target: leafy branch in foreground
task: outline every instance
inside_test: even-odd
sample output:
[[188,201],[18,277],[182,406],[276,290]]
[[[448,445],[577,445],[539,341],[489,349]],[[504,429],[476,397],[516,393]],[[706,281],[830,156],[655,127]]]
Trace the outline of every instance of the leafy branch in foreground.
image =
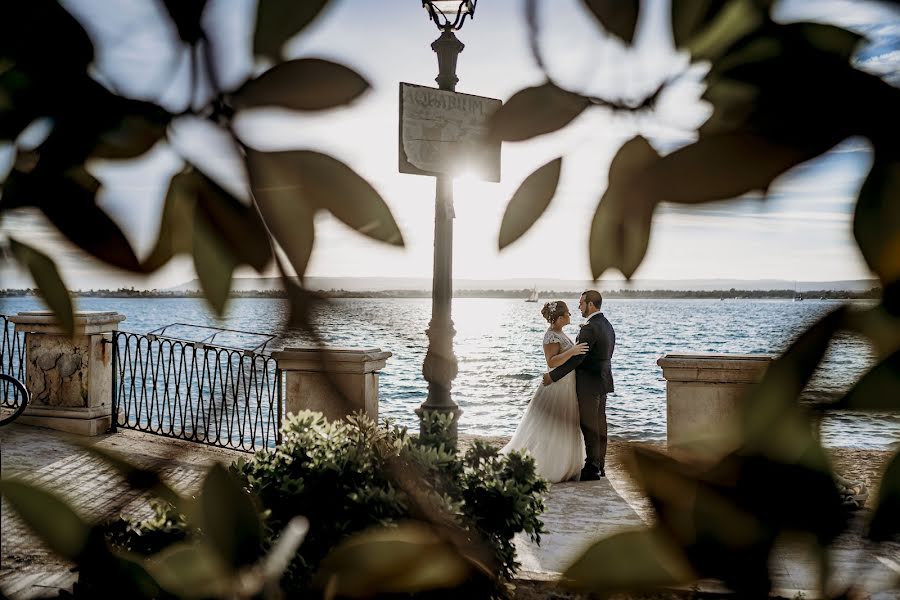
[[[6,3],[0,12],[0,143],[12,144],[16,155],[13,168],[3,179],[0,212],[33,206],[42,212],[69,241],[110,266],[141,274],[155,272],[177,254],[191,254],[206,297],[219,315],[224,311],[234,269],[246,264],[261,274],[269,268],[277,246],[284,250],[301,282],[312,250],[314,212],[325,208],[353,229],[380,241],[403,246],[403,239],[387,205],[374,188],[339,160],[313,151],[263,152],[246,147],[231,125],[239,115],[256,108],[274,106],[296,111],[320,111],[352,103],[371,87],[365,79],[347,66],[316,58],[282,59],[282,46],[327,8],[328,0],[298,3],[281,0],[259,0],[254,35],[254,57],[275,61],[270,68],[229,89],[222,89],[205,16],[207,0],[163,1],[158,17],[172,24],[181,39],[172,41],[174,53],[187,43],[191,54],[192,83],[184,110],[166,108],[161,101],[167,89],[152,90],[155,100],[127,98],[91,76],[95,45],[80,22],[54,0],[37,0],[25,3]],[[92,160],[131,161],[143,158],[150,149],[164,145],[178,154],[178,146],[170,141],[170,127],[188,116],[211,122],[231,143],[245,170],[238,174],[246,194],[237,198],[185,156],[183,170],[171,178],[155,249],[139,261],[126,234],[96,201],[104,188],[90,173]],[[30,270],[45,298],[67,328],[72,304],[60,295],[61,284],[52,260],[11,241],[12,257]],[[21,137],[34,122],[46,125],[48,135],[36,144]],[[291,303],[294,313],[306,308]],[[213,86],[210,94],[205,90],[205,80]]]
[[[708,464],[688,464],[648,450],[635,449],[632,469],[653,503],[659,523],[649,530],[622,534],[598,543],[571,566],[565,577],[576,588],[601,592],[680,584],[702,577],[715,577],[748,596],[766,595],[772,586],[767,562],[779,536],[789,531],[808,534],[821,564],[823,587],[828,581],[828,547],[848,524],[837,485],[842,479],[834,475],[799,396],[837,333],[851,330],[872,340],[880,360],[834,407],[855,410],[900,411],[900,362],[900,252],[900,135],[895,116],[900,90],[854,66],[851,57],[863,38],[838,27],[816,23],[777,24],[771,17],[769,0],[672,0],[672,30],[677,46],[710,65],[703,98],[713,106],[712,117],[697,130],[697,140],[662,156],[640,135],[624,143],[610,165],[607,188],[598,204],[590,228],[589,259],[595,279],[614,268],[631,278],[645,257],[651,235],[653,210],[661,203],[697,204],[731,199],[756,191],[763,200],[773,180],[797,165],[822,154],[850,136],[864,136],[874,147],[874,163],[855,204],[854,237],[869,267],[879,278],[883,292],[879,306],[861,311],[836,310],[809,328],[770,368],[761,384],[747,395],[740,437],[726,457]],[[508,141],[526,140],[565,127],[592,105],[587,96],[563,90],[547,75],[547,84],[520,90],[494,115],[492,134]],[[528,230],[550,203],[559,176],[549,177],[546,164],[523,181],[506,210],[500,236],[501,248]],[[897,540],[900,480],[897,455],[884,474],[868,535],[873,540]],[[629,45],[634,40],[639,1],[582,0],[604,29]],[[525,6],[536,63],[545,68],[536,39],[540,25],[535,1]],[[636,106],[652,114],[652,95]]]

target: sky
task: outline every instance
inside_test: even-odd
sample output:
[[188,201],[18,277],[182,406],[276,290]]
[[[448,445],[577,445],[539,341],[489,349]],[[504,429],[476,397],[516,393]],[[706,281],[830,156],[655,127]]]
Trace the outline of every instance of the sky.
[[[691,141],[711,110],[701,99],[704,65],[691,65],[687,54],[675,51],[667,24],[669,0],[650,0],[643,3],[635,44],[630,48],[604,34],[578,0],[540,1],[542,32],[539,40],[550,74],[567,87],[603,97],[641,99],[664,80],[678,76],[652,115],[615,114],[603,109],[590,109],[563,130],[525,142],[503,144],[501,183],[462,179],[455,181],[454,277],[469,279],[539,278],[590,279],[587,244],[590,220],[606,185],[607,167],[623,141],[641,133],[663,154]],[[438,33],[417,0],[335,0],[325,14],[285,46],[289,58],[322,57],[349,65],[371,81],[373,88],[351,106],[327,112],[298,114],[280,110],[254,110],[238,116],[236,130],[246,144],[259,149],[311,149],[327,152],[347,163],[374,185],[391,209],[406,241],[405,248],[394,248],[368,240],[324,213],[316,216],[316,240],[308,276],[427,277],[431,276],[434,211],[434,178],[398,173],[398,83],[433,85],[438,63],[429,46]],[[657,210],[648,254],[634,277],[641,279],[777,279],[805,281],[871,278],[851,236],[854,199],[871,164],[871,150],[864,139],[850,139],[826,154],[794,169],[776,181],[767,200],[748,198],[693,207],[663,205]],[[186,54],[156,4],[142,0],[66,0],[62,3],[87,27],[97,47],[93,75],[118,92],[181,109],[189,99]],[[238,173],[239,154],[209,122],[183,117],[170,128],[170,147],[160,144],[134,164],[94,162],[88,167],[105,185],[99,202],[124,229],[140,255],[147,253],[154,242],[169,177],[189,159],[241,198],[247,194]],[[529,51],[523,0],[480,0],[475,17],[457,35],[466,46],[459,58],[457,91],[506,100],[520,88],[544,81]],[[858,65],[900,86],[900,9],[858,0],[781,0],[774,15],[780,21],[814,20],[845,25],[870,38],[854,57]],[[183,257],[145,279],[104,267],[64,241],[38,213],[25,210],[5,214],[1,230],[52,254],[70,289],[129,286],[165,289],[196,277],[189,257]],[[214,42],[224,85],[236,85],[263,67],[249,57],[255,0],[210,0],[204,18]],[[536,168],[559,155],[564,157],[559,189],[547,212],[525,236],[502,252],[497,251],[497,238],[504,209],[518,185]],[[32,286],[27,274],[5,266],[0,272],[3,287]],[[41,138],[39,123],[19,141],[25,145]],[[8,166],[10,151],[0,149],[0,172]],[[237,276],[254,276],[252,269],[241,269]]]

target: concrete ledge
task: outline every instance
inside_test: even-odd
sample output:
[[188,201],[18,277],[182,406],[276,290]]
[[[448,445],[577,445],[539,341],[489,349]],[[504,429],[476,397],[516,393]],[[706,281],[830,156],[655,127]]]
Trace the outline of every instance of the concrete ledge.
[[657,364],[663,369],[663,374],[667,381],[692,382],[730,383],[756,383],[761,379],[772,360],[772,356],[764,355],[737,355],[702,353],[686,354],[667,354],[657,360]]
[[281,351],[272,352],[272,357],[278,361],[279,368],[289,371],[343,373],[370,373],[383,369],[392,353],[376,348],[360,349],[329,347],[321,348],[287,348]]
[[[79,311],[74,314],[75,334],[88,335],[118,330],[118,323],[125,320],[125,316],[113,311]],[[17,332],[24,332],[50,334],[63,334],[55,315],[52,311],[24,311],[8,318],[9,322],[15,323]]]
[[85,436],[96,436],[107,432],[111,425],[111,415],[92,418],[76,418],[37,416],[27,413],[16,419],[16,424],[35,426]]

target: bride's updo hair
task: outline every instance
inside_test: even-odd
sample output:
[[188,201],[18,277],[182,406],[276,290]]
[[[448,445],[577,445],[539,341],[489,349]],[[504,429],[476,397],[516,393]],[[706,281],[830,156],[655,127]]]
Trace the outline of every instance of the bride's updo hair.
[[541,311],[542,316],[552,325],[556,319],[568,312],[568,308],[564,301],[553,301],[545,304]]

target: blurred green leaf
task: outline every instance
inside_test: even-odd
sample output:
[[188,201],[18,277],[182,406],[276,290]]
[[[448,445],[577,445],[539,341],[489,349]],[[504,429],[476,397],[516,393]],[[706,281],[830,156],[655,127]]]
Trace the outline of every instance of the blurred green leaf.
[[658,202],[662,201],[689,204],[736,198],[751,191],[767,191],[773,180],[792,167],[825,151],[829,147],[798,147],[774,142],[761,135],[743,132],[710,135],[679,149],[649,165],[637,180],[632,193]]
[[270,264],[272,256],[266,229],[256,209],[251,205],[245,205],[199,171],[194,169],[179,180],[180,184],[190,186],[196,196],[197,208],[233,256],[239,261],[250,265],[260,273]]
[[900,195],[900,159],[897,154],[889,156],[876,147],[875,158],[871,169],[860,191],[855,210],[853,232],[860,250],[868,265],[878,275],[884,287],[900,279],[900,204],[897,200]]
[[144,563],[146,570],[164,590],[181,598],[215,598],[228,597],[234,586],[233,573],[215,550],[207,542],[174,544],[163,551],[147,559]]
[[834,54],[845,60],[849,60],[856,49],[865,38],[861,35],[843,28],[832,25],[820,23],[795,23],[787,25],[788,28],[795,28],[804,39],[812,46],[824,52]]
[[299,2],[292,0],[259,0],[256,17],[256,25],[254,37],[254,54],[265,56],[276,62],[280,59],[283,45],[316,18],[328,4],[329,0],[306,0]]
[[262,524],[257,510],[250,496],[224,467],[217,463],[211,468],[203,484],[201,497],[203,522],[202,527],[212,546],[227,564],[237,567],[253,564],[260,558],[262,546]]
[[323,560],[315,580],[338,596],[355,597],[367,597],[389,593],[412,593],[434,589],[449,588],[464,582],[470,571],[470,565],[453,547],[436,535],[430,527],[415,522],[406,522],[390,528],[371,530],[354,535],[333,549]]
[[557,158],[540,167],[528,176],[515,192],[507,207],[503,217],[499,237],[499,249],[501,250],[526,233],[548,207],[556,191],[560,175],[562,158]]
[[642,261],[648,247],[652,214],[655,205],[646,198],[630,194],[632,183],[650,165],[659,160],[659,155],[643,137],[638,136],[624,143],[610,165],[607,189],[600,200],[592,222],[589,241],[589,251],[592,273],[596,280],[609,268],[617,268],[629,279]]
[[660,531],[651,528],[617,533],[596,543],[586,550],[562,575],[562,583],[565,587],[596,593],[605,593],[619,591],[634,591],[685,584],[697,578],[679,548]]
[[491,118],[488,136],[493,139],[499,139],[505,141],[521,141],[558,130],[568,124],[585,110],[590,104],[587,99],[579,95],[563,90],[551,83],[547,83],[540,86],[525,88],[514,94]]
[[173,256],[183,253],[191,253],[193,249],[193,223],[196,206],[196,198],[191,183],[192,179],[183,172],[172,177],[163,206],[160,225],[156,243],[153,249],[143,263],[143,268],[148,272],[154,271],[167,263]]
[[24,482],[8,479],[0,481],[0,493],[23,520],[49,548],[67,560],[78,560],[88,545],[91,529],[86,522],[81,519],[68,504],[53,494]]
[[673,36],[675,44],[679,48],[686,46],[697,32],[703,29],[715,16],[729,0],[672,0],[671,4]]
[[258,77],[247,82],[234,95],[236,108],[251,108],[265,106],[276,106],[294,110],[313,111],[332,108],[350,103],[366,91],[370,86],[366,80],[353,70],[343,65],[320,59],[296,59],[276,65]]
[[876,541],[886,541],[900,536],[900,453],[896,453],[888,464],[882,476],[878,489],[878,500],[870,520],[868,532],[868,537]]
[[203,32],[201,22],[202,16],[207,0],[163,0],[163,3],[174,23],[181,39],[186,43],[190,45],[196,44],[203,36]]
[[91,152],[91,156],[96,158],[116,160],[136,158],[147,152],[165,136],[167,126],[171,118],[169,113],[153,104],[125,99],[111,103],[108,108],[104,109],[105,118],[97,124],[100,132],[96,143]]
[[192,248],[195,268],[206,298],[218,316],[224,315],[227,302],[229,296],[234,269],[238,266],[239,262],[233,255],[230,248],[224,244],[222,239],[206,220],[195,217],[193,221]]
[[37,170],[29,176],[30,180],[26,194],[34,201],[60,232],[82,249],[110,265],[138,273],[143,270],[129,242],[119,227],[95,201],[100,185],[92,176],[82,169],[74,169],[65,174],[40,174]]
[[[697,31],[687,40],[683,40],[686,44],[694,59],[703,60],[715,60],[737,40],[761,27],[767,18],[765,11],[760,8],[754,0],[732,0],[717,10],[715,6],[709,6],[700,19],[707,19],[713,14],[715,15],[708,25]],[[689,22],[696,26],[697,22],[683,15],[685,23],[679,25],[679,30],[683,27],[690,28]],[[681,37],[684,32],[680,31],[677,35]]]
[[[250,151],[248,155],[248,165],[253,191],[268,225],[283,246],[290,233],[283,231],[288,222],[297,228],[299,219],[319,209],[327,210],[351,228],[374,239],[399,246],[403,245],[402,236],[387,205],[375,189],[349,167],[333,157],[313,151],[293,151],[265,153]],[[304,246],[302,237],[296,245]],[[299,268],[295,261],[292,257],[295,269]]]
[[74,333],[74,317],[71,299],[52,259],[40,252],[10,237],[9,242],[12,253],[16,260],[28,269],[48,306],[53,312],[57,319],[64,334],[71,337]]
[[900,351],[896,351],[862,376],[843,398],[828,407],[833,408],[851,410],[868,410],[883,411],[900,410]]
[[771,363],[762,380],[751,389],[742,403],[742,429],[746,444],[754,450],[781,462],[793,463],[801,460],[814,467],[827,468],[827,459],[814,435],[808,417],[799,410],[798,399],[825,354],[833,337],[844,325],[846,317],[846,307],[841,306],[821,318],[800,335],[781,356]]
[[741,463],[731,459],[728,464],[732,471],[730,480],[720,476],[719,481],[707,479],[702,467],[681,463],[654,450],[637,447],[633,449],[632,472],[645,491],[657,515],[658,526],[681,549],[694,572],[700,577],[713,577],[721,579],[729,586],[752,597],[751,593],[767,592],[769,585],[767,572],[768,556],[776,538],[776,528],[767,522],[767,514],[754,512],[753,507],[742,504],[740,496],[735,492],[740,474]]
[[583,0],[583,2],[607,31],[617,36],[627,44],[632,43],[638,18],[640,4],[639,0]]

